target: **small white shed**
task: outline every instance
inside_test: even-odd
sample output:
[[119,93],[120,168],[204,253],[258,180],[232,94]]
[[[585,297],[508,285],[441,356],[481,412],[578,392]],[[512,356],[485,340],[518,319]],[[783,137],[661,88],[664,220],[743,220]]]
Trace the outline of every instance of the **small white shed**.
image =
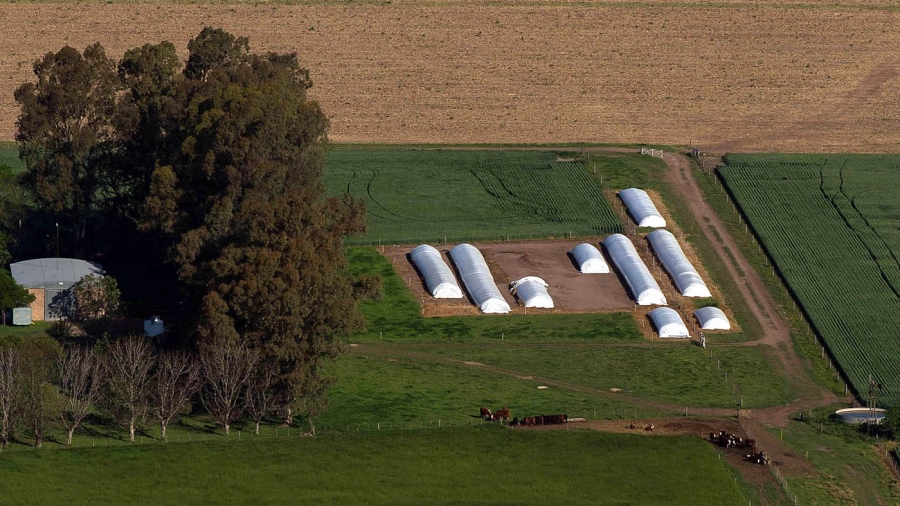
[[528,276],[510,283],[510,292],[518,297],[523,303],[526,308],[530,307],[535,308],[554,308],[554,303],[547,289],[548,285],[542,278],[534,276]]
[[423,244],[413,249],[410,254],[410,259],[423,277],[430,293],[436,298],[462,298],[463,294],[451,270],[437,249],[429,245]]
[[654,327],[656,328],[660,338],[690,338],[689,332],[679,313],[673,309],[666,307],[661,307],[650,311],[648,315]]
[[510,306],[503,297],[498,288],[483,256],[477,248],[469,244],[460,244],[451,249],[449,253],[451,259],[457,268],[468,293],[477,306],[485,313],[506,313],[510,312]]
[[666,222],[650,198],[646,191],[635,188],[628,188],[630,189],[621,190],[618,194],[625,205],[628,211],[639,227],[665,228]]
[[571,253],[576,263],[579,267],[580,272],[585,273],[610,273],[609,266],[599,249],[592,244],[588,243],[581,243],[574,247]]
[[606,238],[602,243],[607,250],[611,259],[629,288],[638,305],[666,305],[667,301],[658,284],[640,257],[631,241],[625,236],[621,234],[613,234]]
[[708,306],[695,310],[694,314],[703,330],[730,330],[731,328],[730,322],[724,312],[719,308],[712,306]]

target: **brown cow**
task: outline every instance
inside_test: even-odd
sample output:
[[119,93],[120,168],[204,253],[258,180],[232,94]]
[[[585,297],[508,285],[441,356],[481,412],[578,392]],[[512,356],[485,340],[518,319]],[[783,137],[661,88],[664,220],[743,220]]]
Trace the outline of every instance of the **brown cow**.
[[493,413],[493,420],[502,420],[509,421],[510,413],[508,407],[504,407],[504,408]]
[[480,416],[483,420],[488,421],[493,420],[494,415],[489,408],[485,407],[481,407],[480,410]]

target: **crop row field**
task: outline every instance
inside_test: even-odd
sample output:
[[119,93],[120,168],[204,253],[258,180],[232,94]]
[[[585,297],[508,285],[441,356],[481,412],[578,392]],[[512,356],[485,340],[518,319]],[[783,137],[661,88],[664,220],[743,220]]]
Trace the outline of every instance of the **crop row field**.
[[897,338],[900,307],[900,158],[888,156],[845,156],[729,155],[720,174],[781,275],[856,392],[862,396],[867,396],[870,375],[879,386],[878,401],[891,405],[900,404],[900,342]]
[[329,194],[347,193],[365,200],[368,220],[368,233],[350,239],[352,244],[408,244],[426,242],[438,243],[605,235],[622,231],[622,224],[598,185],[579,161],[557,161],[556,153],[535,151],[504,151],[336,149],[327,158],[325,179]]

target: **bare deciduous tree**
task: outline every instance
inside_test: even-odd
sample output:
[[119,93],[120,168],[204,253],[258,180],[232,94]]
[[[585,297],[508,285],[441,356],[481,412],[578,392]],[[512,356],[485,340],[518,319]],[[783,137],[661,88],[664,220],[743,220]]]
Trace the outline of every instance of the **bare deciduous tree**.
[[75,345],[68,347],[60,352],[57,359],[57,363],[59,374],[59,391],[60,401],[58,405],[60,417],[67,432],[66,444],[71,445],[74,431],[78,428],[87,415],[89,408],[98,401],[101,393],[102,373],[93,350],[82,345]]
[[0,446],[6,447],[10,441],[18,412],[20,403],[18,388],[18,352],[13,348],[8,346],[0,347]]
[[255,423],[255,433],[259,434],[261,420],[274,411],[276,407],[276,394],[273,388],[277,377],[273,367],[269,365],[257,364],[256,370],[250,377],[247,388],[246,401],[247,411]]
[[105,371],[107,390],[107,406],[114,418],[122,425],[128,427],[130,440],[134,442],[136,430],[146,419],[151,382],[151,372],[153,365],[153,354],[149,340],[143,336],[130,336],[115,341],[110,347],[105,362]]
[[230,425],[240,417],[244,408],[244,399],[246,387],[256,362],[256,355],[245,342],[235,337],[218,337],[206,345],[200,355],[204,374],[206,378],[206,386],[201,392],[201,398],[206,409],[217,422],[222,425],[227,436],[230,430]]
[[55,403],[57,399],[56,389],[50,382],[54,374],[54,350],[46,343],[30,341],[25,341],[18,350],[19,358],[18,379],[20,383],[23,421],[32,431],[35,447],[41,448],[47,430],[56,419]]
[[153,412],[155,417],[160,424],[162,438],[167,441],[167,428],[172,419],[190,409],[191,398],[198,390],[201,385],[200,370],[193,356],[183,351],[162,352],[157,358],[157,369],[153,389]]

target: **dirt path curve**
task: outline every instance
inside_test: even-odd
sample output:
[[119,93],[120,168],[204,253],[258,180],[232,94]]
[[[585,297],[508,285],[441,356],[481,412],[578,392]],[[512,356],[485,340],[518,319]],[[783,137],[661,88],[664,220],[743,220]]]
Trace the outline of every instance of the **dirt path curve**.
[[840,401],[840,397],[813,381],[807,364],[795,351],[788,327],[781,317],[776,303],[756,272],[751,266],[725,227],[723,222],[708,203],[695,178],[690,161],[684,154],[665,153],[663,158],[669,168],[665,177],[672,187],[688,205],[695,220],[734,281],[747,306],[760,325],[763,335],[755,343],[771,346],[783,366],[785,376],[794,387],[799,396],[792,402],[784,406],[757,411],[754,418],[771,426],[782,427],[789,421],[791,413]]

